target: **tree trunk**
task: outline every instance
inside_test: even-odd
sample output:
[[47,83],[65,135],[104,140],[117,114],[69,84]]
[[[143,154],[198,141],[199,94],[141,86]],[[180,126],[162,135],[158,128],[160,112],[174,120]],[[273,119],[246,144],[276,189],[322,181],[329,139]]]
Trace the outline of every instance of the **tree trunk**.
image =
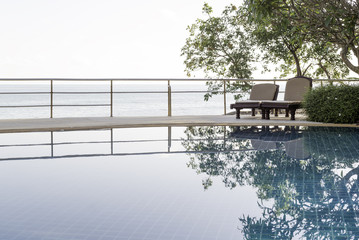
[[291,51],[292,54],[295,60],[297,73],[297,76],[302,76],[301,65],[300,67],[300,62],[297,55],[295,51]]
[[347,66],[349,69],[358,74],[359,74],[359,66],[354,66],[348,58],[348,46],[342,46],[341,49],[341,53],[340,51],[341,57],[343,61]]
[[322,70],[323,70],[328,79],[331,79],[331,77],[326,67],[325,68],[321,61],[320,59],[318,64],[319,66]]
[[299,77],[297,76],[302,76],[302,70],[301,72],[300,62],[295,50],[290,47],[290,45],[285,42],[286,45],[293,57],[295,61],[296,65],[297,75],[295,76]]

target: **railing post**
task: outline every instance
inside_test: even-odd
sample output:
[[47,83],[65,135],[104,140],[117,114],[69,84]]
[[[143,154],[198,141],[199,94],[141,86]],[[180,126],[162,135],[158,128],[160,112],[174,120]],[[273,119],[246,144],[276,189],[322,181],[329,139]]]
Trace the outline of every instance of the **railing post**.
[[172,128],[170,125],[168,128],[168,152],[171,152],[171,148],[172,134]]
[[111,137],[111,155],[115,154],[114,153],[113,148],[114,148],[113,139],[113,129],[112,127],[110,131]]
[[226,126],[223,126],[223,138],[224,136],[223,143],[223,149],[226,149],[226,134],[227,136],[226,131]]
[[54,157],[54,138],[53,131],[51,131],[51,157]]
[[110,83],[110,117],[113,117],[113,80],[111,80]]
[[226,82],[227,81],[223,80],[224,92],[223,90],[224,96],[224,115],[226,115]]
[[50,118],[53,118],[53,80],[50,80]]
[[168,116],[172,116],[172,106],[171,93],[171,89],[170,80],[168,80]]

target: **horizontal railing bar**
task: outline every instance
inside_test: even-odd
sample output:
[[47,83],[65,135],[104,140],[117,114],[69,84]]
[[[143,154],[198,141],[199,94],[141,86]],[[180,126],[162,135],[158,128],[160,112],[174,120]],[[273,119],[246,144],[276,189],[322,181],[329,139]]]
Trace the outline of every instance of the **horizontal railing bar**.
[[[0,95],[10,95],[15,94],[13,95],[19,94],[19,95],[23,94],[26,95],[35,94],[33,95],[40,94],[50,94],[50,92],[0,92]],[[134,93],[166,93],[167,95],[167,91],[133,91],[129,92],[125,91],[114,91],[113,93],[119,94]],[[110,94],[110,92],[53,92],[53,94]],[[172,93],[223,93],[223,91],[204,91],[206,90],[200,91],[201,90],[196,91],[192,91],[188,90],[189,91],[182,90],[184,91],[172,91]],[[237,91],[231,92],[227,91],[229,93],[241,93],[243,92]],[[279,91],[279,93],[284,93],[284,91]]]
[[[4,92],[0,92],[0,95],[17,95],[15,94],[24,95],[35,95],[39,94],[47,95],[51,93],[49,92]],[[84,94],[82,95],[91,94],[110,94],[110,92],[53,92],[53,94],[64,94],[62,95],[71,94]],[[134,91],[136,92],[112,92],[115,94],[127,94],[142,93],[146,94],[157,93],[166,93],[167,95],[167,91],[148,91],[144,92],[138,91]],[[223,91],[172,91],[172,93],[223,93]],[[229,92],[227,91],[227,93],[243,93],[239,91]],[[279,93],[284,93],[284,91],[279,91]]]
[[[131,93],[129,94],[138,93],[146,93],[144,94],[153,93],[166,93],[167,95],[167,91],[123,91],[115,91],[112,93],[120,94],[124,94]],[[20,94],[18,95],[42,94],[50,94],[50,92],[0,92],[0,95],[8,95],[15,94],[13,95]],[[110,92],[53,92],[53,94],[110,94]],[[223,91],[172,91],[172,93],[208,93],[221,92]]]
[[[129,92],[125,91],[120,91],[122,92],[114,92],[112,93],[121,94],[126,94],[131,93],[129,94],[138,93],[143,93],[147,94],[152,93],[166,93],[166,94],[169,92],[165,91],[133,91]],[[204,91],[171,91],[171,93],[207,93],[224,92],[222,91],[206,91],[202,90]]]
[[16,94],[23,95],[38,94],[47,94],[47,95],[51,93],[49,92],[0,92],[1,95],[11,94],[16,95]]
[[[210,79],[200,78],[192,79],[170,78],[113,78],[115,79],[107,78],[100,79],[96,78],[52,78],[0,78],[0,81],[54,81],[167,81],[220,81],[253,81],[255,80],[253,79]],[[287,79],[256,79],[255,81],[287,81]]]
[[[53,146],[62,145],[72,145],[93,144],[104,144],[115,143],[113,144],[120,143],[138,143],[159,142],[166,142],[169,140],[167,139],[161,139],[157,140],[129,140],[127,141],[123,140],[109,141],[111,140],[105,141],[90,141],[86,142],[80,141],[68,142],[48,143],[20,144],[8,144],[0,145],[0,148],[17,147],[31,147],[44,146],[48,146],[55,145]],[[183,139],[171,139],[172,142],[179,142],[183,141]],[[202,141],[206,139],[204,139],[195,139],[192,141]],[[222,138],[223,139],[217,138],[219,139],[212,139],[215,140],[223,140],[221,141],[227,140]]]
[[[50,107],[51,105],[17,105],[7,106],[3,105],[5,106],[0,106],[0,108],[24,108],[41,107]],[[69,107],[86,106],[110,106],[110,104],[75,104],[67,105],[63,104],[61,105],[53,105],[55,107]]]
[[[237,81],[250,82],[273,81],[286,81],[289,79],[234,79],[230,78],[218,79],[192,78],[194,79],[188,78],[189,79],[173,78],[0,78],[0,81],[56,81],[112,81],[167,81]],[[313,79],[313,81],[325,81],[329,82],[346,81],[359,81],[359,79]]]
[[[219,151],[169,151],[171,152],[165,151],[160,151],[154,152],[156,151],[152,152],[137,152],[139,153],[134,152],[122,153],[104,154],[98,153],[100,154],[78,154],[64,155],[52,156],[24,157],[4,158],[0,158],[0,161],[14,161],[19,160],[17,161],[26,160],[30,160],[51,159],[72,158],[91,157],[112,156],[133,156],[142,155],[171,154],[208,154],[219,153]],[[239,149],[237,150],[224,150],[220,152],[222,153],[226,153],[241,152],[252,151],[256,149]]]
[[54,90],[53,94],[110,94],[110,91],[106,92],[55,92]]
[[[102,143],[100,144],[104,144],[115,143],[113,144],[120,143],[138,143],[159,142],[166,142],[169,140],[167,139],[159,139],[157,140],[119,140],[109,141],[111,140],[105,141],[90,141],[86,142],[80,141],[68,142],[48,143],[44,143],[24,144],[6,144],[0,145],[0,148],[17,147],[30,147],[45,146],[49,146],[54,145],[52,146],[63,145],[68,145],[97,144]],[[223,141],[229,140],[226,138],[214,138],[210,140]],[[182,139],[171,139],[172,142],[181,142],[184,140]],[[207,140],[209,139],[193,139],[190,141],[202,141]]]
[[70,107],[85,106],[110,106],[110,104],[73,104],[69,105],[71,104],[67,105],[65,104],[59,105],[55,105],[55,104],[52,106],[57,107]]
[[48,107],[51,105],[14,105],[12,106],[0,106],[0,108],[25,108],[40,107]]
[[287,81],[287,79],[229,79],[231,78],[225,79],[213,79],[197,78],[192,79],[170,78],[113,78],[115,79],[107,78],[102,78],[104,79],[96,78],[43,78],[0,78],[0,81],[54,81],[167,81],[220,81],[272,81]]

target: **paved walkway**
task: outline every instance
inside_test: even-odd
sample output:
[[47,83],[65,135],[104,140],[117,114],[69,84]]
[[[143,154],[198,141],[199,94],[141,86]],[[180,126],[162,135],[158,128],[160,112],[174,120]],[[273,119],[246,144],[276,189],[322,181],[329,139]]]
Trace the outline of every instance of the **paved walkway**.
[[263,120],[259,117],[244,116],[240,119],[235,119],[235,116],[231,115],[203,115],[199,116],[183,116],[161,117],[90,117],[66,118],[26,119],[22,119],[0,120],[0,132],[21,132],[44,131],[78,130],[91,129],[116,128],[147,127],[174,126],[229,126],[269,126],[330,126],[353,127],[359,127],[358,125],[352,124],[326,124],[314,122],[310,122],[303,120],[303,116],[298,115],[295,121],[288,120],[288,118],[280,117],[274,117],[270,120]]

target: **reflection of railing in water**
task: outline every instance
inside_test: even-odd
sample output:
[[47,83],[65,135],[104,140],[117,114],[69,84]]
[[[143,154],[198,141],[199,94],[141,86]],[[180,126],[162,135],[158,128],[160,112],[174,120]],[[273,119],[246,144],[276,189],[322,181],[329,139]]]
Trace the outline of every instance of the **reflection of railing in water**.
[[[203,151],[188,151],[184,150],[182,151],[178,150],[174,151],[171,150],[172,144],[174,142],[182,142],[184,139],[172,139],[172,127],[168,127],[168,132],[167,130],[168,138],[166,139],[156,139],[134,140],[114,140],[114,133],[113,129],[108,129],[110,132],[110,139],[106,141],[83,141],[61,142],[55,142],[54,131],[49,132],[50,134],[50,138],[49,143],[40,143],[18,144],[4,144],[0,145],[0,149],[3,148],[30,147],[50,146],[50,155],[46,155],[30,157],[10,157],[6,158],[0,157],[0,161],[13,160],[26,160],[39,159],[62,158],[89,157],[106,156],[115,156],[138,155],[165,154],[188,153],[192,153],[205,152]],[[88,145],[99,144],[109,144],[109,153],[95,154],[76,154],[68,155],[70,154],[58,155],[54,154],[54,149],[56,146],[73,145],[79,145],[79,144],[83,145],[88,144]],[[153,142],[162,143],[167,142],[167,151],[158,151],[140,152],[142,151],[134,152],[126,152],[116,153],[114,149],[114,145],[120,143],[145,143],[149,143]],[[225,137],[221,138],[217,138],[216,140],[225,141]],[[206,139],[197,139],[197,141],[203,141]],[[249,149],[243,149],[244,151]],[[88,130],[89,132],[92,130]]]
[[[182,153],[189,154],[220,154],[237,153],[251,151],[273,151],[280,150],[293,159],[306,159],[314,153],[315,155],[330,154],[331,158],[343,155],[343,159],[357,153],[357,138],[352,139],[350,133],[359,134],[357,129],[343,129],[338,132],[324,128],[280,127],[275,126],[251,127],[229,127],[221,126],[213,127],[203,126],[201,127],[187,127],[180,137],[173,136],[173,127],[160,128],[163,135],[157,139],[150,134],[151,138],[136,138],[132,140],[128,138],[131,134],[122,135],[123,131],[119,129],[110,129],[86,130],[84,135],[78,131],[65,131],[43,132],[43,140],[32,135],[37,133],[27,133],[31,140],[24,143],[27,137],[19,143],[15,144],[9,143],[7,134],[3,135],[4,144],[0,144],[0,161],[9,160],[19,160],[49,158],[84,157],[90,156],[131,155],[170,154]],[[323,137],[332,139],[330,144],[324,144],[320,141],[315,141],[316,137]],[[137,136],[147,136],[140,129]],[[36,151],[36,147],[43,147],[42,152]],[[346,144],[345,148],[341,147],[335,144]],[[92,132],[95,138],[90,140]],[[16,139],[23,139],[13,134]],[[91,153],[98,150],[102,153]],[[7,158],[7,150],[11,150]],[[28,153],[26,147],[31,147]],[[30,156],[34,151],[36,156]],[[75,136],[82,136],[80,140]],[[78,154],[79,150],[85,153]],[[72,141],[74,136],[77,141]],[[336,148],[330,148],[334,144]],[[97,134],[98,130],[102,133]]]
[[[13,144],[0,144],[0,150],[6,148],[35,147],[49,146],[50,154],[48,155],[41,155],[25,157],[0,157],[0,161],[13,160],[25,160],[40,159],[63,158],[88,157],[107,156],[145,155],[158,154],[176,154],[180,153],[184,154],[195,154],[199,153],[203,154],[218,153],[216,149],[211,150],[195,151],[183,148],[183,150],[172,150],[172,143],[182,143],[187,140],[180,138],[172,138],[172,127],[167,127],[167,139],[153,139],[131,140],[114,140],[114,129],[101,129],[110,132],[108,140],[94,141],[71,141],[71,137],[67,142],[56,142],[53,130],[49,132],[50,136],[49,142],[41,143]],[[109,148],[103,147],[106,152],[108,149],[108,153],[100,153],[92,154],[88,153],[76,154],[65,154],[59,155],[55,154],[55,147],[61,146],[88,145],[89,149],[95,144],[107,144]],[[166,145],[162,145],[164,149],[167,147],[167,151],[143,151],[139,150],[134,152],[115,152],[114,144],[131,143],[135,144],[140,143],[167,143]],[[222,142],[225,145],[228,140],[233,141],[233,134],[227,134],[225,130],[222,136],[216,136],[210,140]],[[221,149],[220,151],[224,153],[235,152],[240,152],[258,150],[250,147],[249,148],[233,149]],[[201,142],[208,141],[208,138],[199,138],[190,140],[193,142]],[[117,150],[121,150],[120,146]],[[92,132],[90,129],[88,132]]]
[[[223,82],[223,90],[214,92],[223,93],[223,113],[227,114],[227,94],[230,93],[227,89],[227,84],[230,82],[234,82],[238,81],[255,83],[258,82],[273,82],[274,84],[278,82],[285,82],[287,79],[139,79],[73,79],[62,79],[58,78],[54,79],[41,78],[43,79],[25,78],[19,78],[15,79],[0,79],[0,82],[23,82],[30,83],[34,81],[47,82],[49,83],[50,91],[48,92],[0,92],[0,95],[49,95],[49,104],[27,105],[0,105],[0,108],[49,108],[50,112],[50,118],[54,118],[54,107],[109,107],[109,116],[114,117],[114,94],[167,94],[167,104],[168,116],[172,116],[172,94],[195,93],[211,93],[207,91],[172,91],[171,82],[202,82],[219,81]],[[105,82],[109,84],[110,91],[96,92],[97,91],[89,92],[84,92],[68,91],[64,92],[58,91],[54,91],[54,82],[75,82],[77,81],[84,82]],[[54,95],[63,95],[66,94],[76,94],[80,95],[97,94],[105,94],[109,95],[109,101],[105,103],[95,104],[56,104],[54,101]],[[154,82],[167,82],[167,91],[114,91],[114,82],[133,82],[135,81]],[[330,80],[324,79],[316,79],[312,82],[317,82],[322,84],[322,82],[358,82],[359,80],[343,79],[334,79]],[[283,94],[283,91],[278,92]]]

